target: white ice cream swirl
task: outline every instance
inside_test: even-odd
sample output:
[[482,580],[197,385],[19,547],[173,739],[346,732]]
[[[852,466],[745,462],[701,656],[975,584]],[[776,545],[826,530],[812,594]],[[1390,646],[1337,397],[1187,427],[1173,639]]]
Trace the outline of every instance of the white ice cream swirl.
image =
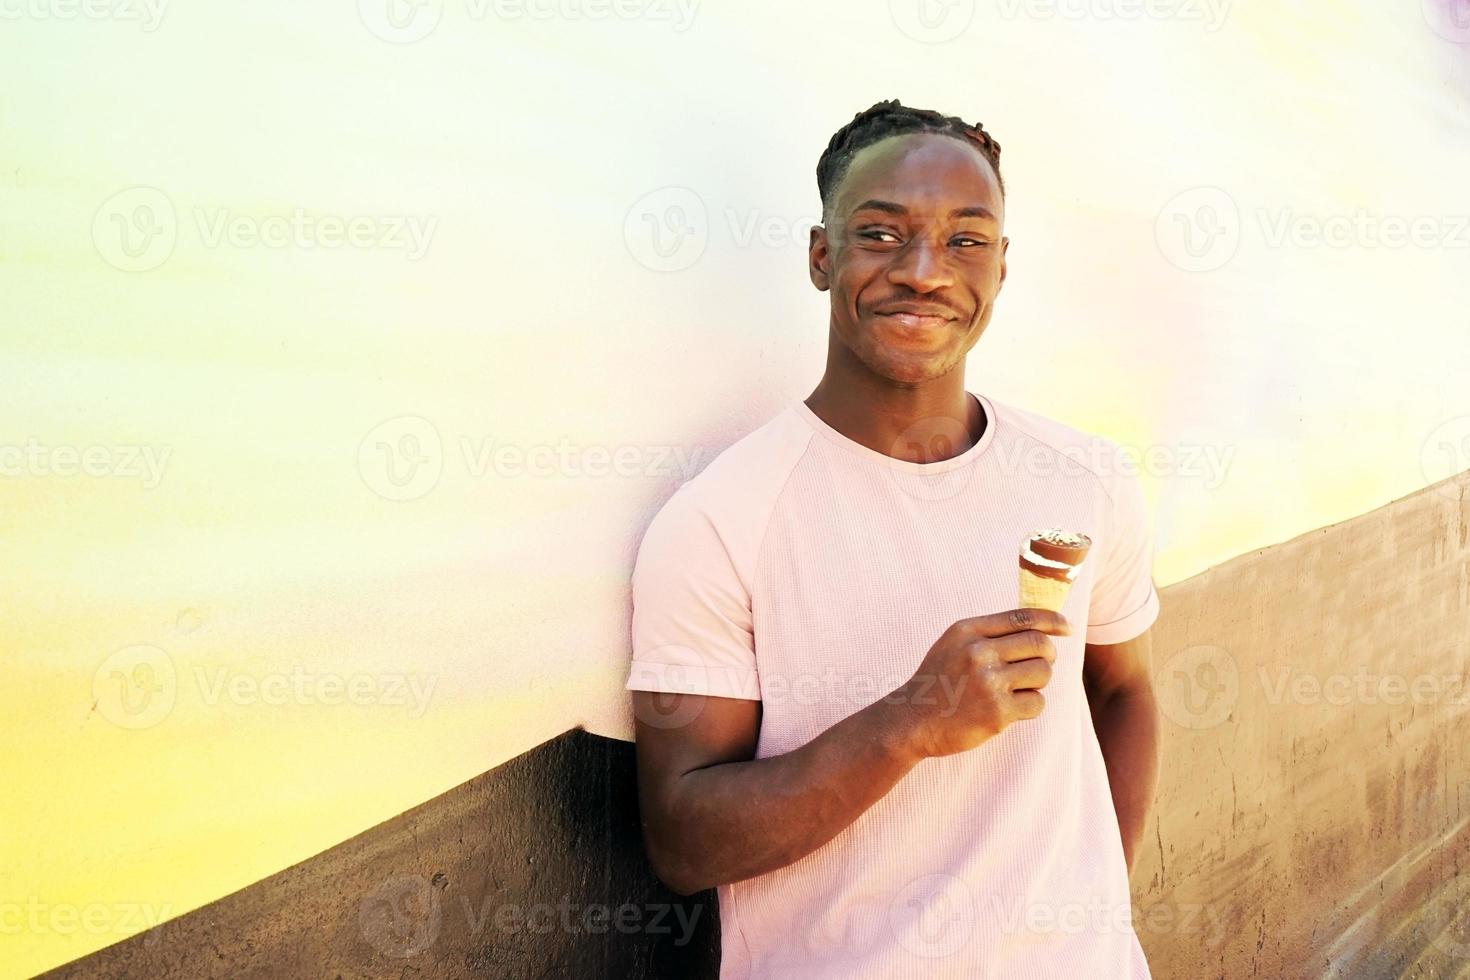
[[1080,565],[1071,565],[1067,563],[1046,558],[1036,553],[1028,542],[1027,547],[1020,553],[1023,559],[1037,566],[1065,570],[1065,577],[1068,582],[1074,582],[1080,571]]

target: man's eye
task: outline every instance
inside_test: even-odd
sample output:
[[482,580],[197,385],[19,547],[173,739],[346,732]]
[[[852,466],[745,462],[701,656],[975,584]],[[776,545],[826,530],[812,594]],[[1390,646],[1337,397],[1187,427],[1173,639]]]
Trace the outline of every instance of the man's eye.
[[860,237],[876,241],[879,240],[879,236],[887,236],[896,242],[898,237],[891,232],[881,229],[868,229],[859,233]]
[[971,238],[966,236],[955,239],[954,241],[961,243],[966,243],[983,247],[988,246],[990,242],[980,239]]

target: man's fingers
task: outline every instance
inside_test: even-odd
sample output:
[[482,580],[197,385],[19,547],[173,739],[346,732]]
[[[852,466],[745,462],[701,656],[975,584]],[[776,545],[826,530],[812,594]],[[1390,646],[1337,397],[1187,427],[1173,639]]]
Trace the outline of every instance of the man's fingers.
[[1071,625],[1060,613],[1040,608],[1024,607],[965,619],[958,622],[974,637],[997,638],[1029,630],[1034,630],[1052,635],[1071,636]]
[[1033,658],[1006,665],[1002,668],[1007,685],[1012,691],[1033,690],[1045,687],[1052,677],[1053,671],[1050,661]]
[[1049,663],[1056,659],[1056,649],[1054,641],[1046,634],[1032,630],[1011,634],[983,641],[983,646],[995,651],[1002,663],[1013,663],[1033,659],[1042,659]]
[[1045,705],[1045,697],[1040,691],[1032,690],[1017,690],[1013,696],[1017,717],[1024,719],[1031,719],[1040,715]]

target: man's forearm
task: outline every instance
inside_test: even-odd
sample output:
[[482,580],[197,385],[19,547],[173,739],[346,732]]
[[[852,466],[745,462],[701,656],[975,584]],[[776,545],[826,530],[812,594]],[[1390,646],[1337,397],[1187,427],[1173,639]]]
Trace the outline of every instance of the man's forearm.
[[1142,842],[1158,779],[1158,710],[1153,694],[1146,692],[1117,694],[1092,709],[1095,730],[1105,762],[1113,801],[1117,815],[1125,858],[1130,873]]
[[669,817],[671,844],[665,881],[683,894],[744,879],[787,866],[831,840],[893,787],[922,757],[903,726],[903,708],[880,700],[839,722],[800,748],[777,756],[712,766],[683,774],[671,798]]

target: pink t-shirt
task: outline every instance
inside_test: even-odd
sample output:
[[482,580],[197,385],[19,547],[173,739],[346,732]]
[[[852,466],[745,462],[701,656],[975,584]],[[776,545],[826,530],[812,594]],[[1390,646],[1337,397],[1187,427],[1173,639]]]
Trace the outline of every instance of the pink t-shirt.
[[799,401],[722,452],[667,500],[644,534],[633,573],[633,657],[627,689],[705,694],[763,701],[757,759],[790,752],[907,681],[940,634],[956,620],[1018,607],[1018,551],[1032,530],[1056,526],[1087,533],[1094,542],[1062,610],[1075,632],[1055,639],[1057,656],[1041,716],[1016,722],[977,749],[923,761],[833,840],[785,868],[718,888],[723,980],[875,980],[957,978],[1148,980],[1148,966],[1132,925],[1129,885],[1117,820],[1083,685],[1084,644],[1114,644],[1139,636],[1158,616],[1147,507],[1135,477],[1113,442],[978,395],[988,422],[980,442],[951,459],[925,464],[896,460],[844,437]]

